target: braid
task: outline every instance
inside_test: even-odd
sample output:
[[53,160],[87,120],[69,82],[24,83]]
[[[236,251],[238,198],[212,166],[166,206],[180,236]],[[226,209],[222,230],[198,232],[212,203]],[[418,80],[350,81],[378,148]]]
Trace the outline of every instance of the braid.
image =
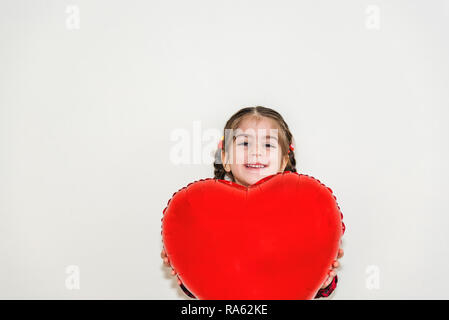
[[231,172],[226,172],[226,170],[225,170],[221,160],[221,149],[219,149],[215,152],[214,171],[214,179],[225,179],[225,176],[227,175],[232,179],[230,180],[235,181],[233,176]]
[[214,171],[214,178],[217,179],[224,179],[226,172],[221,162],[221,149],[217,149],[216,153],[215,151]]
[[296,167],[296,161],[294,151],[290,151],[289,156],[289,162],[284,170],[285,171],[297,172]]
[[[296,167],[295,151],[289,149],[288,152],[289,159],[287,164],[284,170],[285,171],[297,172]],[[294,140],[293,136],[287,124],[282,117],[281,117],[279,122],[285,134],[285,137],[289,145],[293,144]]]

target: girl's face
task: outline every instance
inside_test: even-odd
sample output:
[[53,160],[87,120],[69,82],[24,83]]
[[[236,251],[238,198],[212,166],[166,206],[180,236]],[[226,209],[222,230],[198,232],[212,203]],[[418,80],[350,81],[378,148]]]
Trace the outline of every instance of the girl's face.
[[279,172],[283,172],[288,162],[288,155],[282,157],[282,151],[278,143],[278,130],[274,119],[263,117],[258,120],[251,118],[244,119],[241,123],[238,129],[234,130],[235,137],[232,147],[226,149],[231,153],[226,155],[222,151],[222,162],[226,171],[231,171],[237,183],[247,187],[255,183],[265,177]]

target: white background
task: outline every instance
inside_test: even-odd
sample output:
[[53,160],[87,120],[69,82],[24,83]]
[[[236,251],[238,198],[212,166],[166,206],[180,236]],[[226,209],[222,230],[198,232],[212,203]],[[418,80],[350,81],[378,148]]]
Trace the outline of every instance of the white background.
[[[186,299],[160,258],[162,212],[173,193],[190,182],[214,176],[211,162],[175,164],[171,155],[175,143],[170,135],[182,129],[194,139],[194,124],[201,124],[201,131],[222,130],[228,118],[241,107],[263,105],[281,112],[296,138],[297,171],[316,177],[332,189],[341,208],[347,228],[343,243],[345,255],[341,260],[338,286],[330,299],[448,299],[449,239],[448,231],[449,145],[449,1],[424,1],[241,1],[0,1],[0,299]],[[79,269],[79,290],[66,285],[72,264]],[[219,140],[211,139],[200,143],[216,145]],[[287,267],[284,272],[295,273]]]

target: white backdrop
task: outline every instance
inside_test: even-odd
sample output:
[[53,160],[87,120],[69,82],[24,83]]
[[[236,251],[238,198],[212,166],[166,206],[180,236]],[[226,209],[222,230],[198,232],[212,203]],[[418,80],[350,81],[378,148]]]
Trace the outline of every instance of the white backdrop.
[[[343,239],[344,256],[341,260],[338,287],[329,299],[448,299],[449,240],[448,229],[449,152],[449,1],[385,1],[376,0],[330,1],[123,1],[26,1],[0,1],[0,299],[186,299],[160,258],[162,211],[174,192],[193,181],[213,176],[213,165],[200,157],[208,146],[215,147],[226,120],[241,107],[263,105],[281,112],[294,134],[299,172],[316,177],[332,189],[341,208],[347,229]],[[177,164],[174,149],[181,133],[192,141],[187,162]]]

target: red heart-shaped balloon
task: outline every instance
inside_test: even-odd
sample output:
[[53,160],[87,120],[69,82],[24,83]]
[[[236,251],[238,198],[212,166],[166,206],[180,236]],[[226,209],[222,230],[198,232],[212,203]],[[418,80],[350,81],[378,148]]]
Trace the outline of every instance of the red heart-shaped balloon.
[[331,190],[314,177],[287,171],[265,177],[249,187],[225,180],[209,178],[196,181],[179,190],[168,202],[162,218],[162,238],[165,250],[172,266],[185,286],[199,299],[216,300],[268,299],[267,300],[313,299],[325,280],[332,263],[336,259],[344,226],[341,213]]

